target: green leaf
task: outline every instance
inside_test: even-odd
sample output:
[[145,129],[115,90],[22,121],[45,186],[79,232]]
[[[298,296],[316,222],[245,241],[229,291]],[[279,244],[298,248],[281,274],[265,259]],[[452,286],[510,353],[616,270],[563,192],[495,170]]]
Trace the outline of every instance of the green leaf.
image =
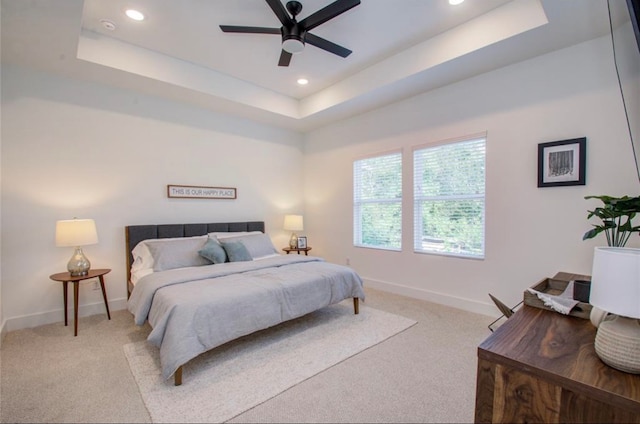
[[593,238],[603,231],[604,231],[604,229],[600,227],[596,227],[586,232],[583,237],[583,240],[589,239]]
[[595,217],[601,220],[601,225],[593,225],[594,228],[586,232],[583,237],[584,240],[596,237],[600,232],[605,232],[607,243],[611,246],[624,246],[630,235],[635,232],[640,234],[640,226],[633,226],[632,221],[640,211],[640,196],[634,197],[625,196],[619,197],[615,197],[604,195],[598,196],[585,196],[585,199],[597,199],[601,201],[603,205],[588,211],[587,220]]

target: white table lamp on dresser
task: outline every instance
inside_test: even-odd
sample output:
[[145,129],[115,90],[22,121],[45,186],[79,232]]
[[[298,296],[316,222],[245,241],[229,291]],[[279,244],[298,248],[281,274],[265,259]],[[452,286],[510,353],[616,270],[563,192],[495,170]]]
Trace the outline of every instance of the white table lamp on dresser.
[[597,354],[607,365],[625,372],[636,374],[640,373],[640,249],[615,247],[596,247],[594,255],[590,298],[590,302],[593,306],[591,320],[598,328],[595,340],[595,349]]

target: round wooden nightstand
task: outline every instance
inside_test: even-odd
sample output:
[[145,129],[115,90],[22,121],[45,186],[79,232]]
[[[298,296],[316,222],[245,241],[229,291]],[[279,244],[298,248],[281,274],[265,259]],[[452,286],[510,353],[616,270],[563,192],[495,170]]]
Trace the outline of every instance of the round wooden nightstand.
[[81,281],[98,277],[100,284],[108,318],[110,321],[110,314],[104,282],[104,275],[110,272],[112,269],[90,269],[86,275],[78,276],[73,276],[68,272],[64,272],[51,275],[50,278],[55,281],[63,282],[63,292],[64,308],[65,326],[68,326],[67,312],[68,304],[67,300],[68,284],[71,281],[74,285],[74,336],[77,336],[78,330],[78,305],[79,283]]
[[281,250],[285,251],[288,255],[291,252],[298,252],[296,253],[300,254],[300,252],[304,252],[305,255],[308,256],[308,252],[312,249],[311,247],[301,248],[294,248],[286,247]]

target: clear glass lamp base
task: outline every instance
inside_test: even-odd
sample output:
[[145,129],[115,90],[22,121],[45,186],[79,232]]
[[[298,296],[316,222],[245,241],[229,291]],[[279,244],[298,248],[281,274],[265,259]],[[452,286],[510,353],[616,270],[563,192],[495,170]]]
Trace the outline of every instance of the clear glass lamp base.
[[68,263],[67,268],[71,276],[83,276],[87,275],[90,268],[90,261],[86,257],[80,247],[76,247],[75,251]]
[[296,234],[294,233],[293,233],[290,239],[290,243],[289,245],[291,249],[293,249],[297,248],[297,243],[298,239]]

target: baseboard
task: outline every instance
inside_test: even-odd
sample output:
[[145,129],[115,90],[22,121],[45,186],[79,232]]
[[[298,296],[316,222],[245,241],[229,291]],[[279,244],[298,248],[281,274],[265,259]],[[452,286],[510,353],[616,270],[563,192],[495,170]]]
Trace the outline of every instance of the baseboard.
[[363,277],[365,287],[370,287],[375,289],[405,296],[419,299],[459,309],[488,316],[494,318],[500,315],[494,304],[480,302],[473,300],[427,290],[402,285]]
[[[6,319],[2,329],[3,338],[6,332],[35,327],[64,321],[64,308],[59,309],[52,311],[35,314],[20,316]],[[83,317],[98,314],[105,314],[105,310],[104,301],[88,304],[80,305],[78,311],[79,317]],[[127,298],[109,300],[109,306],[110,312],[126,309]],[[68,318],[70,325],[73,321],[73,306],[68,311]]]
[[[432,302],[459,309],[496,318],[499,314],[494,304],[480,302],[436,292],[363,277],[366,287]],[[4,321],[0,330],[0,345],[7,332],[27,328],[31,328],[63,321],[64,314],[62,308],[53,311],[10,318]],[[79,309],[79,317],[105,313],[104,302],[96,302],[91,304],[81,305]],[[127,298],[109,300],[110,311],[114,311],[126,309],[127,303]],[[68,310],[69,322],[73,321],[73,309]]]
[[0,327],[0,349],[2,346],[2,342],[3,342],[7,332],[6,327],[7,329],[6,321],[5,319],[2,323],[2,324]]

